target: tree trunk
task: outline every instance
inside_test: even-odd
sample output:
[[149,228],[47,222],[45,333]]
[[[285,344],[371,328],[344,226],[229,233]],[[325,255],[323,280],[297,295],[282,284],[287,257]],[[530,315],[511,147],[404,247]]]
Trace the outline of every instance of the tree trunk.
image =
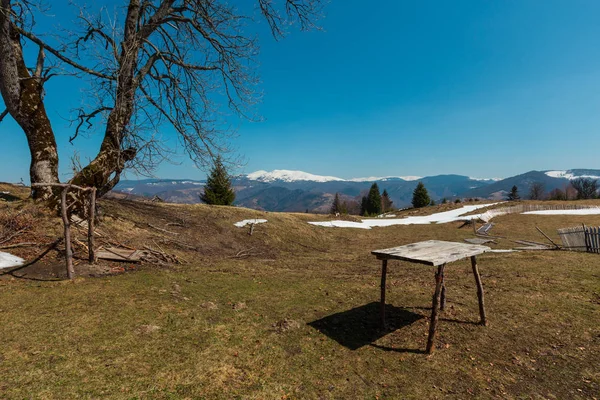
[[[39,76],[32,76],[26,67],[19,35],[13,27],[9,16],[11,12],[10,0],[0,0],[0,64],[0,92],[9,113],[25,132],[27,138],[31,156],[30,175],[31,183],[58,183],[58,154],[55,138],[43,102],[43,91],[42,82]],[[52,194],[51,188],[38,188],[31,191],[35,199],[49,198]],[[40,52],[40,62],[43,62],[43,48]]]
[[74,176],[70,183],[82,186],[93,186],[97,188],[97,196],[101,197],[113,188],[119,181],[121,173],[125,167],[125,163],[134,159],[137,152],[135,148],[122,149],[122,142],[133,114],[135,94],[139,83],[135,80],[135,76],[140,48],[140,38],[137,31],[140,17],[140,5],[139,0],[130,0],[125,21],[124,38],[119,59],[119,69],[118,73],[119,79],[117,86],[115,105],[109,114],[104,138],[99,153],[95,159],[79,173]]

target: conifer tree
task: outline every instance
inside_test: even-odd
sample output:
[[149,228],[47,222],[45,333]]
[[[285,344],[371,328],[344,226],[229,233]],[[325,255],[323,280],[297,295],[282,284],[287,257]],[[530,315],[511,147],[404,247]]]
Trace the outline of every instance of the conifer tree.
[[367,208],[367,196],[363,196],[361,200],[360,211],[360,215],[362,216],[366,216],[368,215]]
[[431,200],[425,187],[422,182],[419,182],[413,192],[412,205],[416,208],[426,207],[430,204]]
[[391,210],[393,206],[393,201],[390,200],[389,195],[386,189],[385,188],[381,196],[382,212],[387,212]]
[[221,156],[217,156],[214,162],[214,166],[211,170],[204,188],[204,192],[200,196],[201,200],[207,204],[214,205],[232,205],[235,198],[235,194],[233,190],[230,177],[222,161]]
[[338,193],[336,193],[330,210],[331,214],[335,215],[341,213],[342,213],[342,207]]
[[345,200],[341,205],[341,209],[340,213],[343,214],[347,214],[349,213],[349,209],[348,204]]
[[367,198],[366,208],[366,212],[370,215],[377,215],[381,213],[381,195],[377,183],[373,183],[369,191]]
[[507,200],[510,201],[515,201],[520,200],[520,196],[518,192],[518,189],[516,185],[513,185],[513,186],[510,192],[507,196]]

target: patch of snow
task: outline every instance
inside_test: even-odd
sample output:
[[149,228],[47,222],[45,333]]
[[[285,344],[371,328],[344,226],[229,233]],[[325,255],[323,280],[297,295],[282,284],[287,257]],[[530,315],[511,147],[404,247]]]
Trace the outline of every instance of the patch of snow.
[[562,178],[572,180],[579,178],[583,178],[600,179],[600,176],[590,175],[574,175],[572,172],[568,171],[561,171],[558,170],[554,171],[546,171],[545,174],[550,177],[557,178]]
[[23,264],[25,260],[19,257],[15,256],[11,254],[10,253],[0,252],[0,268],[6,268],[18,266]]
[[394,176],[376,177],[372,176],[374,177],[370,177],[356,178],[349,179],[346,181],[355,182],[361,182],[380,181],[384,181],[398,178],[407,181],[412,181],[422,179],[422,177],[418,176]]
[[265,223],[268,221],[265,219],[248,219],[234,223],[234,226],[239,227],[243,227],[249,224],[256,224]]
[[499,181],[504,179],[502,178],[495,177],[493,178],[483,178],[469,177],[470,180],[481,181]]
[[367,229],[371,229],[371,226],[365,224],[361,222],[357,222],[338,220],[333,221],[317,222],[309,222],[309,224],[327,227],[350,228]]
[[565,171],[546,171],[545,174],[550,177],[556,178],[560,178],[573,179],[574,175]]
[[425,216],[412,216],[399,219],[364,219],[361,223],[356,222],[344,221],[339,220],[319,222],[309,222],[309,224],[327,227],[342,227],[368,229],[375,227],[383,227],[397,225],[423,224],[438,223],[438,224],[464,220],[479,219],[482,214],[463,216],[463,215],[481,208],[492,206],[499,203],[491,203],[489,204],[464,206],[458,209],[433,214]]
[[596,208],[581,209],[561,210],[549,210],[531,211],[522,213],[522,214],[533,215],[600,215],[600,207]]
[[344,181],[343,179],[336,177],[315,175],[301,171],[283,170],[274,170],[270,172],[261,170],[248,174],[247,179],[254,180],[265,182],[272,182],[278,180],[286,182],[303,181],[328,182],[331,181]]
[[516,252],[520,252],[520,250],[506,249],[490,249],[492,250],[487,250],[486,253],[505,253]]

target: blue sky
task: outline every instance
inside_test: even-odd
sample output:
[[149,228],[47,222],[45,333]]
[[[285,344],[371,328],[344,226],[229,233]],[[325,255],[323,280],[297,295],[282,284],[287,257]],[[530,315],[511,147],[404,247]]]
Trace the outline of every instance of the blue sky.
[[[246,161],[236,172],[279,169],[293,169],[345,178],[360,176],[462,174],[480,177],[505,177],[535,169],[599,168],[596,140],[600,126],[600,22],[600,2],[595,0],[441,1],[383,1],[331,0],[320,23],[322,31],[300,32],[293,30],[286,39],[276,42],[268,34],[264,24],[257,29],[261,45],[258,70],[261,77],[262,102],[254,110],[264,118],[263,122],[231,120],[239,135],[231,144]],[[70,109],[81,103],[82,90],[77,81],[63,79],[47,86],[47,104],[60,147],[61,179],[68,177],[70,156],[77,150],[82,159],[93,156],[101,138],[79,139],[73,147],[67,142],[72,130],[65,121]],[[0,180],[27,180],[29,160],[25,137],[11,120],[0,123]],[[203,178],[206,174],[181,157],[173,164],[163,164],[155,173],[160,178]],[[61,24],[68,25],[58,10],[54,13]],[[165,138],[174,133],[165,130]]]

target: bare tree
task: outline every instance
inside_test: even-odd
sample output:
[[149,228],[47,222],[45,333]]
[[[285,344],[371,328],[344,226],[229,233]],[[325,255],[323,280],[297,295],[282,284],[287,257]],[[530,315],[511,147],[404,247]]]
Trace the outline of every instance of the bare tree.
[[571,186],[577,191],[576,199],[592,199],[598,197],[598,181],[594,179],[581,177],[583,178],[578,178],[571,181]]
[[545,187],[543,183],[539,182],[533,182],[530,186],[529,194],[529,198],[532,200],[544,200],[546,195],[545,194]]
[[[54,133],[44,105],[44,83],[61,71],[85,80],[90,86],[92,94],[86,101],[87,106],[78,110],[74,119],[73,142],[82,132],[100,128],[104,136],[99,152],[93,160],[73,177],[71,182],[81,186],[95,186],[100,196],[117,185],[124,168],[136,168],[142,172],[149,172],[168,155],[168,150],[155,135],[159,127],[168,124],[174,128],[185,151],[199,166],[212,165],[215,156],[227,148],[227,132],[218,129],[225,108],[248,119],[252,105],[259,99],[254,89],[258,81],[253,67],[257,49],[256,39],[246,32],[255,20],[253,11],[242,12],[224,0],[124,0],[125,6],[111,14],[105,9],[88,11],[84,0],[79,13],[77,30],[53,36],[35,32],[34,16],[43,11],[38,0],[0,0],[0,92],[7,111],[0,111],[0,121],[8,114],[21,126],[28,140],[31,156],[31,183],[58,183],[58,158]],[[302,30],[311,29],[322,8],[322,0],[256,0],[256,14],[265,18],[275,39],[285,35],[285,27],[296,21]],[[39,49],[36,66],[28,69],[23,50],[23,42],[33,43]],[[37,198],[49,197],[53,193],[39,189],[32,194]]]

